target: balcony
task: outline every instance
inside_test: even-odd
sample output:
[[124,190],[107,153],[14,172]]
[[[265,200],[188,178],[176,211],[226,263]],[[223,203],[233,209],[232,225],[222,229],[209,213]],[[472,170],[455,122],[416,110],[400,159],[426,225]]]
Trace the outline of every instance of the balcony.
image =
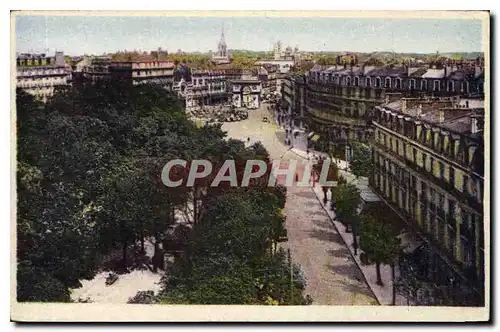
[[393,151],[381,144],[375,141],[374,146],[378,149],[384,151],[388,154],[404,163],[408,168],[419,174],[419,176],[427,181],[434,183],[448,192],[454,196],[457,200],[463,204],[471,207],[481,214],[483,210],[482,204],[481,204],[469,194],[463,193],[457,190],[454,185],[442,179],[436,177],[432,174],[412,161],[403,158],[399,155]]

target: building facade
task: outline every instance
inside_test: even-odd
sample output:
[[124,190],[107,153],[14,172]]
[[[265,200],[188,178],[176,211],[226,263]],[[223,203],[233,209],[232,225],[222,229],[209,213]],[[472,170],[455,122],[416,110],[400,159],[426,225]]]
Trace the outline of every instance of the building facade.
[[260,104],[260,96],[262,89],[262,84],[259,78],[259,72],[257,69],[253,70],[233,69],[201,70],[191,69],[184,65],[176,69],[174,80],[174,89],[185,101],[186,109],[190,110],[206,106],[223,105],[234,105],[235,107],[258,108]]
[[415,254],[415,260],[422,269],[423,278],[452,289],[457,303],[481,303],[477,295],[482,294],[484,278],[484,222],[483,207],[484,185],[484,139],[483,135],[484,115],[484,63],[480,60],[464,62],[445,61],[440,63],[388,67],[360,66],[345,63],[332,66],[316,66],[304,75],[289,75],[283,82],[281,101],[278,105],[277,117],[281,123],[292,128],[306,128],[316,149],[333,152],[344,151],[351,141],[362,141],[372,146],[375,169],[369,183],[376,192],[419,235],[424,244]]
[[173,85],[174,63],[170,61],[146,60],[140,60],[138,61],[119,61],[121,62],[111,61],[109,64],[108,69],[111,79],[127,82],[134,85],[149,84],[155,84],[163,86],[167,89],[171,89],[172,85]]
[[46,102],[48,98],[52,96],[57,88],[70,87],[72,83],[72,73],[71,66],[65,62],[64,56],[63,52],[56,52],[54,57],[49,57],[44,54],[21,54],[17,56],[16,63],[16,87],[21,89],[34,96],[41,101]]
[[438,284],[452,287],[454,296],[462,296],[458,301],[467,304],[478,302],[473,293],[463,296],[463,290],[475,290],[477,294],[482,294],[484,278],[484,217],[483,213],[484,191],[484,108],[481,100],[460,100],[456,98],[436,99],[438,100],[403,99],[376,107],[373,119],[374,134],[372,158],[375,167],[370,182],[373,189],[424,239],[431,250],[427,250],[425,256],[418,259],[423,278]]
[[[373,137],[373,130],[370,123],[374,107],[386,102],[404,97],[437,97],[458,96],[480,98],[484,98],[484,66],[481,59],[472,63],[451,63],[423,65],[416,66],[412,64],[396,67],[377,67],[364,65],[360,66],[345,63],[332,66],[316,66],[302,77],[297,75],[289,75],[283,82],[285,90],[290,91],[293,86],[298,87],[302,85],[295,83],[305,80],[305,102],[300,104],[301,109],[296,108],[298,104],[287,102],[284,95],[283,99],[286,103],[282,108],[282,112],[292,113],[296,119],[299,115],[301,121],[305,123],[309,130],[318,133],[326,149],[333,148],[333,145],[351,140],[370,141]],[[302,94],[294,88],[290,94]]]
[[231,94],[229,90],[229,83],[227,77],[226,72],[222,70],[190,70],[187,66],[183,66],[177,69],[175,77],[174,89],[185,101],[187,110],[205,106],[222,105],[229,104],[231,101]]
[[260,98],[262,87],[262,85],[260,81],[256,79],[252,80],[253,79],[244,78],[243,79],[231,81],[232,85],[232,105],[238,108],[243,107],[250,109],[255,109],[259,108],[260,104]]

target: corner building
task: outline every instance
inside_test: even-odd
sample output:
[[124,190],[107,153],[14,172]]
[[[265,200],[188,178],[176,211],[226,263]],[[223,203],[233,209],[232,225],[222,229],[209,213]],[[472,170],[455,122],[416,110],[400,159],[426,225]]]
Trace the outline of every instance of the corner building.
[[425,241],[430,250],[426,251],[418,260],[422,266],[423,277],[438,284],[451,285],[457,288],[457,293],[464,288],[481,292],[484,278],[484,227],[483,210],[484,188],[484,110],[482,100],[461,100],[449,98],[436,100],[404,99],[376,107],[373,122],[375,136],[372,155],[375,168],[369,183],[375,190]]
[[408,98],[464,96],[465,97],[484,98],[484,67],[482,59],[466,62],[447,62],[431,64],[409,64],[392,67],[379,67],[344,63],[331,66],[316,66],[304,75],[288,75],[283,83],[283,102],[279,111],[290,118],[290,123],[296,126],[303,124],[308,130],[319,134],[324,150],[329,150],[353,140],[368,142],[373,139],[373,129],[370,123],[375,106],[404,97]]
[[304,75],[289,75],[284,83],[278,117],[292,127],[302,127],[320,137],[320,148],[331,151],[348,144],[352,140],[364,142],[372,146],[372,154],[375,168],[370,179],[371,188],[406,222],[409,229],[418,234],[423,244],[409,256],[401,267],[401,275],[411,266],[412,271],[416,270],[422,279],[451,290],[454,303],[481,304],[484,291],[484,218],[483,211],[484,189],[484,68],[482,59],[466,62],[446,61],[442,63],[382,67],[349,65],[317,66]]

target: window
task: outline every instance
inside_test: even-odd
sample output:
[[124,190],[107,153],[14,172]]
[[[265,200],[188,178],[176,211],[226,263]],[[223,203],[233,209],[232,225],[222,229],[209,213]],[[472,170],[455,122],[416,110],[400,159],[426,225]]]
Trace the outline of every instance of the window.
[[370,77],[366,77],[366,85],[367,87],[371,87],[371,78]]
[[399,142],[396,138],[396,153],[399,153]]
[[427,84],[427,80],[423,79],[421,82],[421,90],[427,90],[428,88]]
[[379,77],[376,78],[375,86],[376,88],[380,88],[381,86],[381,78]]
[[416,88],[416,80],[414,79],[410,79],[409,82],[409,89],[412,90]]
[[388,76],[385,80],[385,88],[391,88],[391,80]]
[[471,265],[472,263],[472,247],[468,242],[465,237],[461,236],[461,248],[463,259],[463,263],[464,261],[465,265]]
[[468,176],[464,175],[463,178],[463,183],[462,192],[467,194],[469,193],[468,188],[468,184],[469,180]]
[[438,165],[439,163],[439,170],[440,178],[443,179],[444,179],[444,167],[445,167],[443,162],[439,162]]
[[346,85],[349,86],[351,85],[351,77],[346,77]]
[[451,92],[453,92],[455,90],[454,85],[454,81],[450,81],[452,80],[448,81],[448,85],[447,90]]
[[354,86],[357,86],[355,87],[359,86],[359,77],[355,76],[357,77],[354,77]]
[[423,165],[422,167],[425,169],[426,168],[426,164],[427,156],[424,152],[422,155]]
[[440,91],[440,81],[438,80],[434,80],[433,89],[435,91]]
[[397,89],[401,89],[402,85],[402,81],[401,78],[396,78],[395,83],[395,88]]
[[416,164],[417,160],[417,149],[415,148],[413,148],[413,162],[415,162]]
[[416,190],[417,188],[417,184],[416,177],[413,175],[411,175],[410,185],[411,189]]
[[449,179],[450,184],[454,186],[455,180],[455,176],[454,169],[451,165],[449,168],[449,177],[450,181]]
[[456,247],[456,232],[454,227],[450,225],[448,225],[448,248],[451,250],[449,250],[453,257],[455,257],[455,255],[456,251],[454,250]]

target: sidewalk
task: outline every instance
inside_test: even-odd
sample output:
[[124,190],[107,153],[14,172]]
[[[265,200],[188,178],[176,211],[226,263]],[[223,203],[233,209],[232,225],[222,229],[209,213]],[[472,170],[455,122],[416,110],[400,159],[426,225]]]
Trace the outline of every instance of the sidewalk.
[[[388,265],[381,265],[380,270],[382,279],[384,286],[377,285],[376,269],[375,264],[365,265],[361,264],[360,255],[362,250],[358,249],[358,255],[354,256],[354,249],[352,245],[353,241],[353,234],[345,232],[345,227],[340,221],[336,220],[335,212],[330,210],[331,192],[328,192],[328,201],[326,205],[323,202],[323,192],[320,185],[316,184],[312,189],[316,196],[319,203],[328,215],[333,225],[343,240],[351,255],[361,271],[368,285],[381,305],[392,305],[393,285],[391,267]],[[346,161],[337,160],[333,159],[341,169],[339,172],[347,181],[352,183],[360,189],[362,197],[365,201],[376,201],[381,200],[369,189],[367,178],[356,178],[353,174],[342,169],[347,166]],[[290,151],[304,159],[308,159],[307,152],[293,147]],[[400,305],[405,306],[407,302],[405,298],[399,294],[396,294],[396,305]],[[314,155],[319,156],[329,156],[327,154],[314,151]],[[308,154],[312,158],[312,153]]]

